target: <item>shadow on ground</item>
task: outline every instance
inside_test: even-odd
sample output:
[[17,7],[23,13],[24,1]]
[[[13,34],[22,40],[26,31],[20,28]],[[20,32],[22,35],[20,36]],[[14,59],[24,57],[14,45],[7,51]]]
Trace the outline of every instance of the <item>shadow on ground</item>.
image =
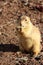
[[0,51],[7,52],[15,52],[19,51],[19,47],[13,44],[0,44]]

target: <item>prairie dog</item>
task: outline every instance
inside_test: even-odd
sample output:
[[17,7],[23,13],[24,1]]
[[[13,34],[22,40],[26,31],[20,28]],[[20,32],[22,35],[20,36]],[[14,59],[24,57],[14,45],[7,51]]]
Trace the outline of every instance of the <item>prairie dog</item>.
[[35,57],[40,53],[41,49],[41,42],[40,44],[41,39],[41,35],[39,29],[40,28],[35,27],[32,23],[29,17],[28,16],[24,16],[24,14],[21,18],[21,22],[20,20],[21,26],[20,25],[21,31],[20,30],[21,38],[20,46],[19,46],[22,51],[27,50],[25,51],[30,51],[30,48],[34,54],[33,56]]

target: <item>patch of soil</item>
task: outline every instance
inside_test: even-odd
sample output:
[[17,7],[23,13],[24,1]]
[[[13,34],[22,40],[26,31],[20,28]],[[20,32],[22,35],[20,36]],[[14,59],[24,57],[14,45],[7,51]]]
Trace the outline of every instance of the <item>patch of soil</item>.
[[[28,1],[22,0],[0,0],[0,65],[43,65],[43,1],[41,0],[26,0]],[[18,19],[23,15],[26,15],[30,17],[33,24],[39,27],[41,33],[42,39],[41,43],[42,45],[42,49],[40,54],[41,55],[36,58],[35,59],[30,57],[30,54],[22,53],[23,52],[19,51],[19,47],[17,46],[19,42],[19,38],[18,34],[16,30],[16,26],[18,25],[17,20],[19,23]]]

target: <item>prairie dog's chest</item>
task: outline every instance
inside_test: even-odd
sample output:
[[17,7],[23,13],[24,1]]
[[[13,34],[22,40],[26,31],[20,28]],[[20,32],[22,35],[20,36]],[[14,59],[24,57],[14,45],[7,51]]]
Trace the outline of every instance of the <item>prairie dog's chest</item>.
[[30,38],[27,38],[23,36],[21,36],[20,41],[21,46],[23,46],[23,48],[28,50],[28,48],[31,48],[33,44],[33,41],[30,36]]

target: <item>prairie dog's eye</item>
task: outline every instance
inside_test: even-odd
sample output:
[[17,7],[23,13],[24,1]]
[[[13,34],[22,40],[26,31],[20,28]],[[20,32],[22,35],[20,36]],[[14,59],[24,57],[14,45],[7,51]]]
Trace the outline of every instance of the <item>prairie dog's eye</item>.
[[27,19],[24,20],[27,21]]

